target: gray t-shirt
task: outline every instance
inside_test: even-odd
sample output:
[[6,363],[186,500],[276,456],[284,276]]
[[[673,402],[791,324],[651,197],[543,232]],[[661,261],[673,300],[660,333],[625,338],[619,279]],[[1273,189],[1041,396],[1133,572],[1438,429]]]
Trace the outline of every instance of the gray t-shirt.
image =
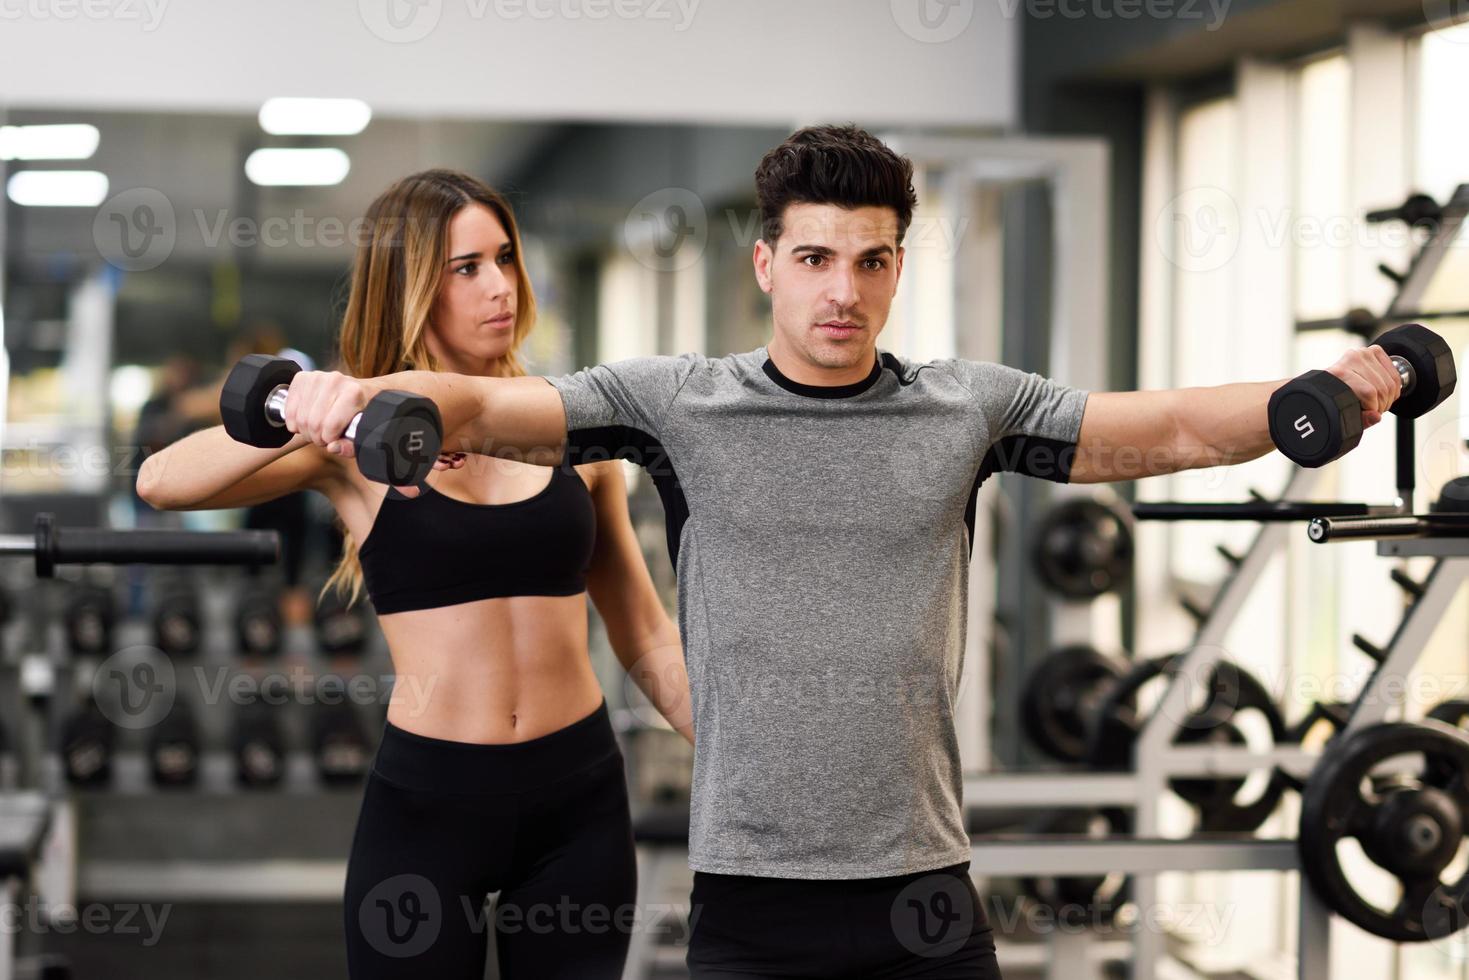
[[914,365],[882,350],[867,380],[842,387],[807,387],[781,375],[763,349],[719,358],[696,355],[636,358],[547,379],[562,396],[568,424],[568,463],[623,457],[647,467],[663,500],[678,581],[679,619],[691,689],[696,742],[691,810],[690,865],[696,871],[805,879],[873,878],[929,870],[969,860],[970,849],[961,814],[962,778],[954,715],[965,642],[967,578],[978,484],[996,469],[1067,480],[1087,393],[1003,366],[956,359]]

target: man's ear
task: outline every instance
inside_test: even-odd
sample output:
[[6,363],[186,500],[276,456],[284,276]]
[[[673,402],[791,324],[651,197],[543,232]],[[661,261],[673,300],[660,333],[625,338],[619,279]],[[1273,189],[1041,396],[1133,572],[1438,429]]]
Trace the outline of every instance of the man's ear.
[[763,238],[757,240],[754,246],[752,258],[757,281],[762,291],[768,294],[772,291],[772,283],[771,268],[774,256],[774,246],[767,244]]

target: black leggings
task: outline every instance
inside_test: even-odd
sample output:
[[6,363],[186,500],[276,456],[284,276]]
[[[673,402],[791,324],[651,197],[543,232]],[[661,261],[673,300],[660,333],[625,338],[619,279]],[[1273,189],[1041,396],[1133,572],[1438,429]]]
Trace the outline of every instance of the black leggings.
[[995,980],[1000,978],[991,928],[965,863],[946,868],[891,877],[849,880],[812,880],[695,873],[691,900],[692,930],[687,961],[693,980],[764,980],[776,978],[829,978],[835,980],[896,980],[900,978]]
[[[488,930],[494,928],[502,980],[565,978],[616,980],[621,974],[635,914],[636,869],[623,762],[604,702],[593,714],[551,734],[522,743],[472,744],[429,738],[387,724],[365,791],[347,870],[344,912],[349,972],[353,980],[432,977],[436,980],[480,980],[484,973]],[[500,891],[493,911],[486,910],[486,896]]]

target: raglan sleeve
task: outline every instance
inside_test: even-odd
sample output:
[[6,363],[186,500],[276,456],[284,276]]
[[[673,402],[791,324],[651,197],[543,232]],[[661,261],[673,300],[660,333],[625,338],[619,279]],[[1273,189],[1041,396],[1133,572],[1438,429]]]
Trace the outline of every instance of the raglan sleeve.
[[574,373],[545,378],[562,399],[567,421],[567,461],[573,465],[609,458],[627,458],[639,463],[638,450],[665,442],[668,412],[681,389],[703,358],[697,354],[639,357],[585,368]]
[[984,443],[987,447],[982,467],[989,472],[1014,472],[1062,483],[1069,482],[1088,392],[1039,375],[992,363],[956,359],[944,362],[974,398],[985,433]]

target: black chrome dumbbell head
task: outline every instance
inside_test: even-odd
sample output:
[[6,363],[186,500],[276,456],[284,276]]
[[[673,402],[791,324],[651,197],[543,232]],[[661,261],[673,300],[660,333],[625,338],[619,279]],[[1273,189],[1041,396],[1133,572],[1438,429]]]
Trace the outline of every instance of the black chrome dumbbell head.
[[[1326,371],[1314,370],[1297,377],[1273,393],[1268,404],[1268,422],[1272,440],[1282,453],[1304,467],[1319,467],[1352,450],[1360,441],[1363,430],[1360,400],[1346,383]],[[1420,324],[1405,324],[1385,333],[1375,341],[1391,357],[1402,381],[1402,392],[1389,410],[1403,418],[1417,418],[1443,402],[1456,388],[1456,372],[1452,352],[1444,340]]]
[[[367,479],[396,486],[420,485],[432,470],[442,444],[442,421],[432,400],[403,391],[384,391],[373,397],[364,410],[351,420],[343,435],[353,442],[359,469]],[[261,448],[278,448],[287,444],[294,435],[284,425],[284,410],[291,379],[302,369],[294,360],[266,355],[246,355],[229,373],[221,395],[221,416],[227,433],[238,441]]]
[[347,431],[347,437],[353,439],[360,471],[370,480],[397,486],[422,484],[432,470],[442,444],[442,423],[437,407],[430,399],[402,391],[384,391],[373,398]]
[[283,404],[283,392],[288,389],[292,378],[302,369],[291,359],[253,353],[241,359],[227,377],[221,396],[221,415],[226,432],[235,440],[261,448],[278,448],[288,443],[294,435],[286,427],[280,414],[267,411],[267,406],[273,397]]
[[1391,409],[1394,414],[1408,418],[1415,418],[1425,414],[1448,398],[1456,388],[1456,367],[1453,352],[1445,340],[1421,324],[1405,324],[1385,333],[1375,341],[1393,359],[1404,379],[1404,390]]

